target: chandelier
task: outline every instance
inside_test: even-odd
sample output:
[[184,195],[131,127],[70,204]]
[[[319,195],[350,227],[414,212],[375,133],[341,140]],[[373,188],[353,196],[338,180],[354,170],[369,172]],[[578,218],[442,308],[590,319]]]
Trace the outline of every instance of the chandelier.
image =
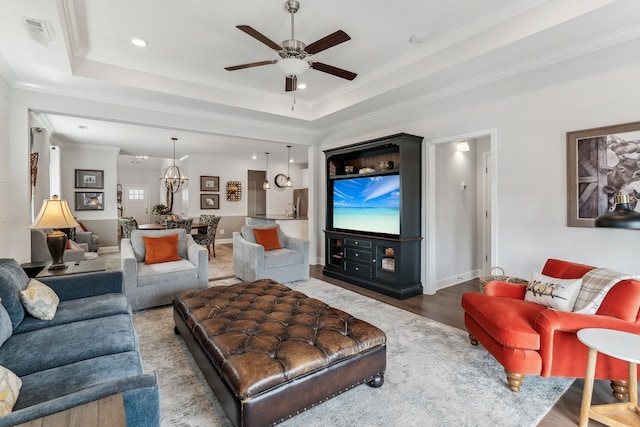
[[172,137],[173,143],[173,164],[164,170],[160,179],[162,183],[169,192],[173,193],[177,193],[187,188],[189,179],[184,171],[180,167],[175,165],[175,145],[178,138]]

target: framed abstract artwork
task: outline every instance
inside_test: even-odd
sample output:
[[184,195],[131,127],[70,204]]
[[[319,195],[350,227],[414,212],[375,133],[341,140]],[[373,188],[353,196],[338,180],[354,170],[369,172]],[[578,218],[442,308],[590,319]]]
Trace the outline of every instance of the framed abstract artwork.
[[75,211],[100,210],[104,210],[104,192],[75,192]]
[[[594,227],[594,218],[614,208],[615,195],[621,191],[633,197],[640,197],[640,122],[622,124],[571,132],[567,132],[567,225],[574,227]],[[631,206],[636,210],[635,199]]]
[[104,189],[104,172],[101,170],[93,170],[75,169],[75,188],[89,188]]
[[219,192],[220,190],[219,181],[219,177],[215,176],[200,176],[200,191],[205,192]]
[[220,198],[219,194],[200,194],[200,209],[220,209],[220,202],[219,198]]

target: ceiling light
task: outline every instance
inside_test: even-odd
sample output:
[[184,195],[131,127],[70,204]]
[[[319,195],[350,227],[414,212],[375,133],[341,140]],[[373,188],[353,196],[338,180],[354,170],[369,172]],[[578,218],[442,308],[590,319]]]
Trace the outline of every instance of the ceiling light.
[[263,183],[263,189],[266,190],[270,189],[270,184],[268,180],[268,171],[269,173],[268,164],[268,158],[269,154],[270,153],[266,152],[266,163],[265,180]]
[[252,159],[254,160],[257,159],[257,155],[252,155]]
[[189,179],[183,169],[175,165],[175,145],[178,138],[172,137],[173,145],[173,164],[164,170],[160,179],[162,183],[167,190],[172,193],[176,193],[181,191],[187,188]]
[[297,85],[297,89],[306,89],[307,87],[308,86],[304,83],[300,83]]
[[290,177],[290,165],[291,161],[290,152],[291,145],[289,145],[287,146],[288,150],[288,158],[287,173],[287,177],[285,185],[287,187],[291,187],[293,186],[292,181]]
[[456,151],[461,152],[465,152],[470,151],[470,148],[468,143],[466,140],[462,140],[457,142]]
[[276,64],[279,70],[287,76],[291,77],[295,76],[296,77],[300,75],[309,68],[308,62],[295,58],[283,58],[285,59],[278,60]]
[[418,44],[423,43],[426,39],[426,34],[421,32],[420,32],[411,36],[409,40],[411,44]]
[[148,44],[148,42],[142,38],[132,37],[130,40],[133,45],[139,47],[146,47]]

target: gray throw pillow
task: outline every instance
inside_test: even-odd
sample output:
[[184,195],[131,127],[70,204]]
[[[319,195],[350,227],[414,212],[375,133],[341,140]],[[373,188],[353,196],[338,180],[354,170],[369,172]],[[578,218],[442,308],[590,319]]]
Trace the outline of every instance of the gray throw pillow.
[[19,296],[19,292],[25,289],[29,282],[29,278],[15,259],[4,258],[6,259],[0,259],[0,298],[5,309],[11,320],[13,330],[23,321],[25,313],[23,306]]
[[2,304],[0,304],[0,346],[11,336],[13,332],[13,328],[11,320],[7,312]]

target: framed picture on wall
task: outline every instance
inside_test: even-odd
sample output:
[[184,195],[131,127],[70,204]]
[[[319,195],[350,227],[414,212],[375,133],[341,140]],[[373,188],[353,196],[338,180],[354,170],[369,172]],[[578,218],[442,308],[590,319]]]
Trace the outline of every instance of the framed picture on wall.
[[219,177],[215,176],[200,176],[200,191],[205,192],[219,192],[220,190],[219,181]]
[[75,211],[98,210],[104,210],[104,192],[75,192]]
[[219,194],[200,194],[200,209],[219,209],[220,207]]
[[[568,190],[567,225],[577,227],[594,227],[594,218],[615,208],[615,195],[621,191],[633,198],[640,197],[640,122],[630,123],[577,131],[567,133],[567,178]],[[636,207],[635,200],[632,206],[635,210],[640,210],[640,204]]]
[[75,188],[89,188],[104,189],[104,172],[101,170],[93,170],[75,169]]

